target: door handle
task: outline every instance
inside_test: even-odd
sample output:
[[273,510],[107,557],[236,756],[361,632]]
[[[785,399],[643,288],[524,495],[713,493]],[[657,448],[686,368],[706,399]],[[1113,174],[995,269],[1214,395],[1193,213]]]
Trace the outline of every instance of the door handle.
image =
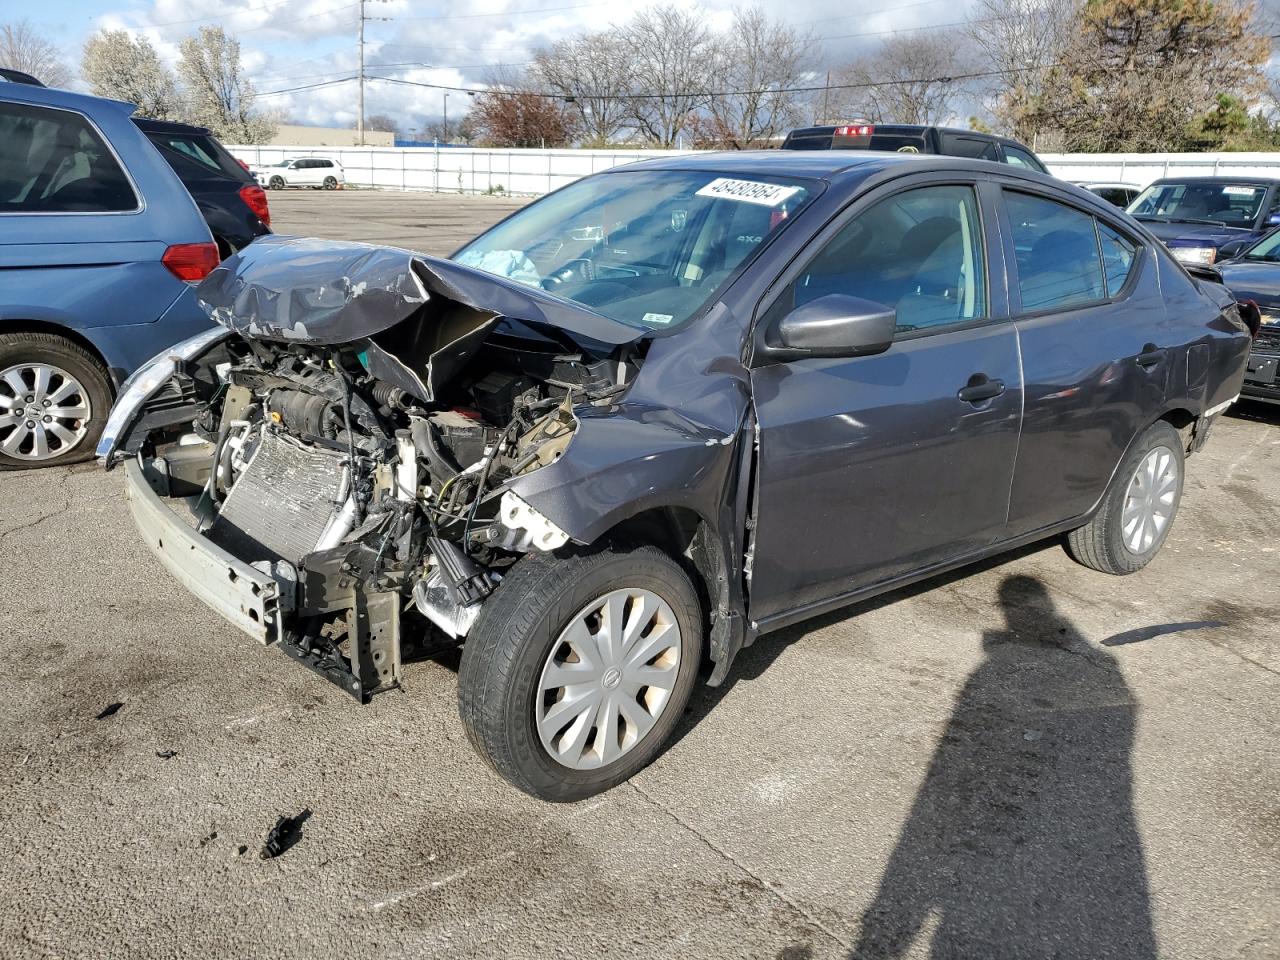
[[1150,367],[1155,365],[1162,361],[1166,355],[1166,350],[1159,348],[1153,343],[1148,343],[1143,346],[1143,351],[1135,358],[1135,362],[1142,367]]
[[990,379],[984,374],[979,373],[971,376],[966,386],[958,390],[957,397],[962,401],[975,404],[1001,395],[1005,389],[1004,381],[997,379]]

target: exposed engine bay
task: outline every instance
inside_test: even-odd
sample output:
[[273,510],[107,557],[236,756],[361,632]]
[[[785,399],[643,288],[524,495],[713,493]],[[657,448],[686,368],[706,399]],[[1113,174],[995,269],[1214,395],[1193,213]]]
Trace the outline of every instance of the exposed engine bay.
[[[148,483],[165,497],[186,499],[201,533],[220,548],[270,576],[280,587],[281,608],[290,614],[279,638],[285,651],[361,698],[399,682],[401,632],[414,639],[433,633],[437,640],[463,638],[505,570],[528,550],[555,550],[569,538],[508,488],[509,482],[557,461],[571,445],[582,405],[610,405],[623,394],[639,366],[643,342],[604,344],[536,321],[518,320],[450,297],[465,295],[429,277],[398,308],[409,315],[367,336],[331,343],[322,324],[265,330],[261,318],[282,316],[278,301],[267,310],[261,289],[240,284],[232,312],[241,321],[251,312],[259,329],[225,337],[195,359],[178,362],[172,376],[141,405],[115,456],[133,455],[147,465]],[[218,314],[219,291],[201,288],[201,299],[221,323],[237,328]],[[330,318],[349,315],[364,290],[356,290]],[[247,289],[256,301],[252,312],[243,308]]]

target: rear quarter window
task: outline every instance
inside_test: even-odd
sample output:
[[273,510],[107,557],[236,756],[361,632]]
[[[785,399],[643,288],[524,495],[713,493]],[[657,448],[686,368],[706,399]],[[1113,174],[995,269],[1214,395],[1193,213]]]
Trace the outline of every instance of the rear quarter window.
[[168,150],[196,163],[205,170],[239,180],[247,178],[243,170],[232,158],[213,143],[210,138],[192,135],[150,133],[150,140],[164,150]]
[[130,212],[140,209],[140,201],[114,154],[87,118],[73,111],[0,101],[0,213],[36,214],[43,213],[107,213]]

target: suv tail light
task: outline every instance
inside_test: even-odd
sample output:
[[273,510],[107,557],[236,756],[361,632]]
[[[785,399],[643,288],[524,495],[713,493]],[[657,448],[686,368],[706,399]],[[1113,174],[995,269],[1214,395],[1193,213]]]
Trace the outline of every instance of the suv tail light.
[[868,124],[860,124],[858,125],[850,125],[837,127],[834,132],[834,136],[861,137],[868,137],[873,135],[875,129],[874,125]]
[[169,246],[160,260],[170,272],[180,280],[192,282],[200,280],[207,276],[220,262],[217,246],[213,241],[200,243],[178,244]]
[[270,214],[266,192],[262,187],[256,184],[247,184],[238,191],[239,195],[244,202],[265,226],[270,226]]

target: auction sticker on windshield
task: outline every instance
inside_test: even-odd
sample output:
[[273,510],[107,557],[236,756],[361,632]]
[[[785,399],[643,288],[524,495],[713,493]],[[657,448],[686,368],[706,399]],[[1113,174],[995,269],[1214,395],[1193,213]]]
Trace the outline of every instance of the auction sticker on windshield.
[[696,191],[696,195],[717,198],[734,200],[772,207],[778,206],[800,191],[801,187],[726,178],[716,178]]

